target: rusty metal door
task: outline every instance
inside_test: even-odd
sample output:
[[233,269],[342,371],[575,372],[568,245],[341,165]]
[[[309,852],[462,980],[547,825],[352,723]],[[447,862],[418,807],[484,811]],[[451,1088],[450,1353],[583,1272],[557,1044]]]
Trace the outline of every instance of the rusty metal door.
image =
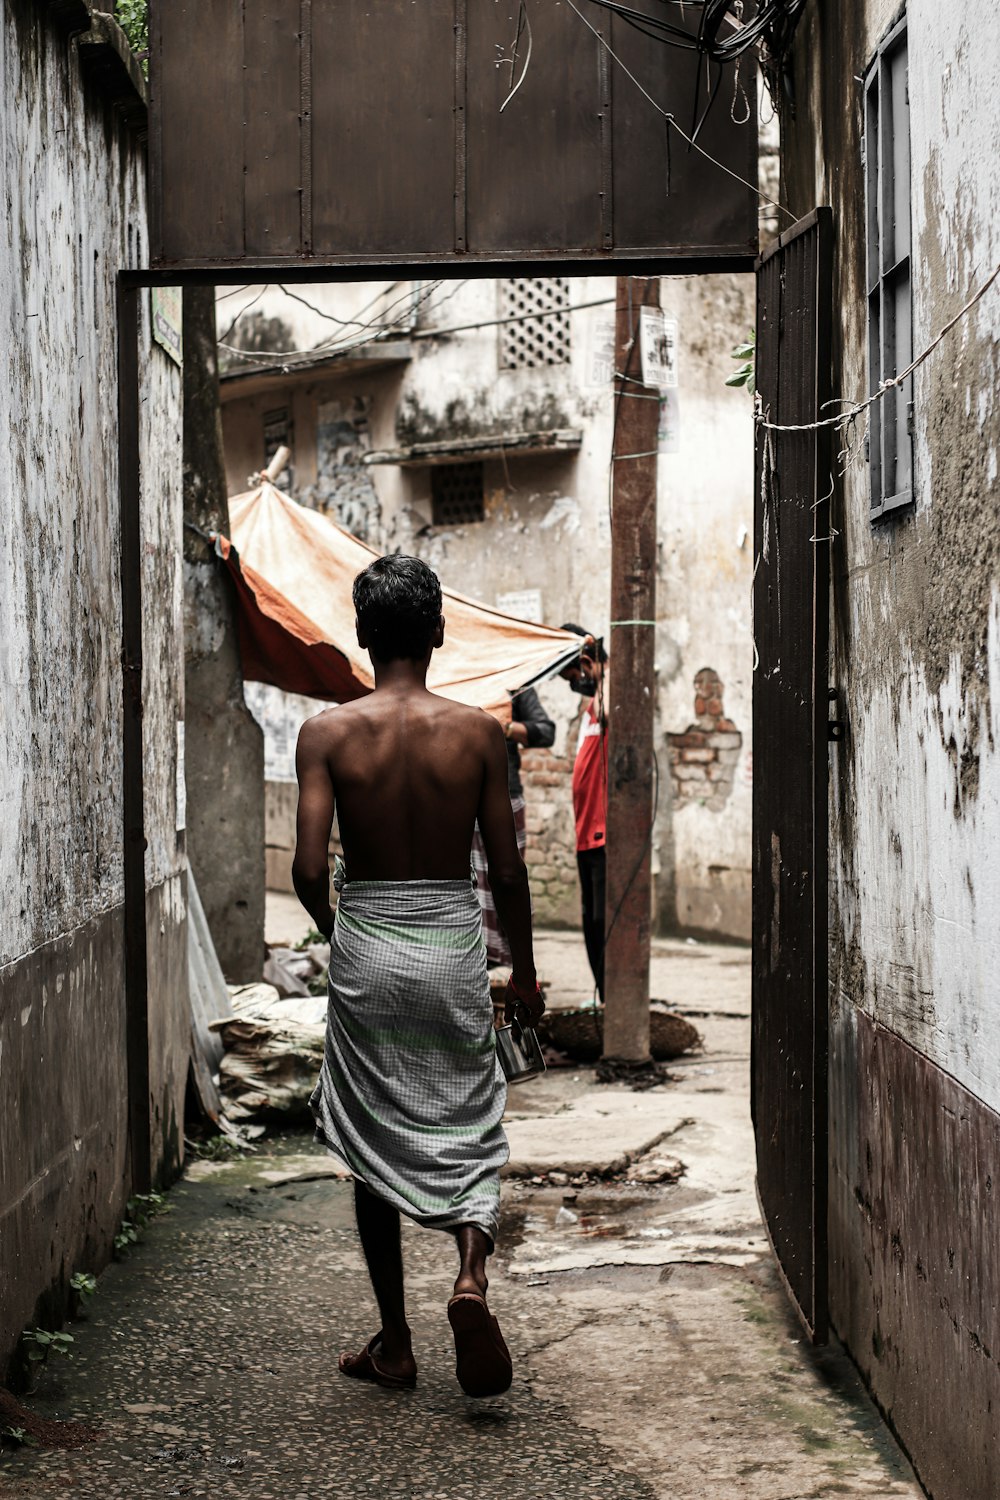
[[[697,153],[686,150],[678,130],[690,128],[706,89],[698,51],[658,45],[624,19],[592,6],[463,0],[150,0],[150,260],[155,268],[218,270],[248,268],[316,269],[326,266],[418,265],[558,258],[604,263],[609,256],[662,260],[664,269],[750,269],[757,246],[756,117],[752,69],[743,69],[742,83],[751,94],[742,124],[730,108],[739,62],[725,63],[716,100],[704,120]],[[696,36],[700,12],[695,5],[670,19]],[[655,17],[663,0],[632,0],[632,9]],[[668,120],[650,100],[667,102]]]
[[[823,1343],[827,1335],[827,853],[829,502],[831,487],[829,430],[776,431],[759,423],[756,436],[753,616],[756,653],[753,701],[752,1107],[757,1151],[757,1192],[769,1238],[789,1294],[812,1340]],[[793,227],[758,263],[756,381],[764,422],[796,427],[829,415],[831,212],[819,209]]]

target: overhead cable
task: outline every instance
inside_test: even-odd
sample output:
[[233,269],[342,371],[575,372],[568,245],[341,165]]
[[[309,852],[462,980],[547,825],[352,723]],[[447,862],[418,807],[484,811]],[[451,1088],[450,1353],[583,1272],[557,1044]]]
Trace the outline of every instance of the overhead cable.
[[[756,185],[732,170],[704,149],[677,122],[673,114],[659,104],[614,51],[603,36],[579,9],[574,0],[567,0],[568,5],[595,36],[611,58],[639,90],[651,105],[684,140],[705,159],[711,162],[727,175],[746,186],[762,201],[767,203],[794,221],[796,215],[765,193]],[[605,0],[591,0],[591,3],[605,3]]]

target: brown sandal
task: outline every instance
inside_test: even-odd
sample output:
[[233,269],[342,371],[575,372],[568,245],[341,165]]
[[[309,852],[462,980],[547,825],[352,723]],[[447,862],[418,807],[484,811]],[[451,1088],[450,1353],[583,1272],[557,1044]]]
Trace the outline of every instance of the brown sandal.
[[455,1295],[448,1303],[448,1316],[454,1333],[456,1352],[456,1376],[466,1395],[479,1398],[500,1395],[511,1387],[513,1376],[512,1361],[497,1320],[490,1312],[483,1297],[472,1293]]
[[382,1369],[374,1358],[374,1351],[383,1338],[381,1329],[361,1352],[354,1354],[345,1353],[340,1355],[338,1365],[340,1372],[349,1377],[369,1381],[383,1388],[393,1390],[414,1389],[416,1384],[416,1372],[411,1376],[398,1376]]

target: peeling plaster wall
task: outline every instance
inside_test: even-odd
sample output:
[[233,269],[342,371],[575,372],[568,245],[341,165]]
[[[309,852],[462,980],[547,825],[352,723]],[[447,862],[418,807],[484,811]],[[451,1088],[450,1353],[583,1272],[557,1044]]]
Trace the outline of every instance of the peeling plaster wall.
[[[976,963],[996,954],[1000,889],[990,848],[997,807],[997,742],[994,736],[1000,536],[997,526],[1000,350],[1000,291],[994,289],[915,375],[915,512],[873,527],[868,518],[868,472],[861,453],[848,469],[836,500],[833,620],[834,679],[845,692],[850,735],[833,759],[833,878],[841,952],[863,960],[866,982],[858,987],[856,966],[840,976],[854,999],[995,1107],[1000,1107],[1000,1078],[983,1056],[1000,1042],[1000,1000],[983,987]],[[926,345],[1000,258],[1000,117],[994,104],[1000,52],[985,3],[955,9],[910,3],[909,28],[915,351]],[[836,136],[826,128],[827,166],[813,196],[833,203],[839,227],[834,304],[844,309],[833,389],[853,397],[866,381],[859,87],[853,112]],[[860,75],[896,9],[873,3],[844,65]],[[834,107],[814,94],[802,117]],[[793,163],[813,154],[790,138]]]
[[[831,761],[831,1273],[833,1318],[908,1447],[931,1493],[952,1500],[991,1493],[1000,1459],[995,1413],[1000,1396],[1000,1273],[977,1195],[969,1195],[943,1112],[959,1109],[986,1153],[981,1175],[988,1195],[1000,1169],[1000,996],[996,981],[1000,956],[1000,706],[1000,536],[998,510],[1000,290],[995,286],[915,375],[914,508],[874,528],[868,518],[868,470],[859,450],[835,496],[831,679],[841,692],[850,731]],[[908,6],[914,352],[925,348],[1000,260],[1000,46],[992,7],[980,0],[958,7],[913,0]],[[862,76],[898,7],[871,1],[812,9],[796,44],[797,119],[786,126],[785,185],[797,214],[828,201],[836,213],[834,394],[853,398],[865,391],[864,187],[861,160]],[[873,1185],[873,1162],[906,1156],[908,1131],[921,1140],[920,1156]],[[978,1272],[952,1276],[958,1246]],[[882,1027],[901,1042],[878,1045]],[[920,1098],[917,1118],[904,1111]]]
[[[362,471],[374,479],[378,512],[367,538],[373,546],[417,553],[438,571],[445,586],[492,604],[509,591],[538,590],[546,621],[575,620],[606,636],[609,611],[610,546],[608,476],[613,414],[607,346],[614,334],[614,278],[593,276],[570,279],[570,303],[610,302],[573,314],[570,363],[509,370],[500,368],[498,327],[480,327],[437,338],[412,338],[413,360],[404,368],[289,383],[284,391],[243,398],[223,386],[227,469],[232,487],[241,489],[263,462],[263,413],[285,405],[294,423],[295,496],[317,504],[317,419],[326,404],[365,410],[364,445],[377,450],[479,435],[566,428],[583,431],[580,452],[487,459],[484,465],[485,522],[445,528],[433,526],[430,469],[378,465]],[[654,844],[657,925],[748,939],[750,900],[750,583],[752,567],[752,438],[750,397],[723,384],[734,366],[729,352],[753,324],[753,278],[721,276],[662,281],[662,305],[679,320],[679,433],[677,450],[661,457],[657,654],[659,681],[657,737],[661,792]],[[525,760],[529,845],[536,913],[545,922],[576,925],[579,906],[569,779],[576,740],[579,700],[559,681],[541,687],[541,697],[558,726],[553,753],[534,752]],[[668,734],[685,731],[695,717],[695,676],[706,666],[719,673],[725,685],[726,713],[743,735],[738,766],[718,794],[672,804]],[[419,317],[421,328],[486,323],[504,314],[497,280],[448,282]],[[307,347],[337,330],[271,288],[255,306],[291,319],[297,347]],[[344,319],[357,309],[373,288],[340,286],[301,289],[309,301]],[[220,326],[231,319],[235,298],[219,305]],[[271,794],[270,837],[275,835],[279,799]],[[330,513],[343,524],[347,518],[334,501]],[[247,302],[263,289],[247,288]]]
[[[0,1366],[24,1323],[62,1316],[72,1272],[103,1265],[127,1195],[123,940],[121,616],[118,525],[116,271],[140,264],[145,254],[144,149],[80,72],[76,47],[57,32],[45,7],[6,0],[0,22],[0,174],[6,197],[0,265],[0,339],[9,359],[0,394],[6,461],[0,473],[0,818],[0,889],[0,1188]],[[145,636],[147,886],[152,911],[150,987],[153,1168],[167,1174],[179,1160],[187,1036],[184,954],[184,844],[175,831],[176,720],[182,715],[177,564],[180,517],[180,373],[150,341],[148,302],[142,315],[141,366]]]

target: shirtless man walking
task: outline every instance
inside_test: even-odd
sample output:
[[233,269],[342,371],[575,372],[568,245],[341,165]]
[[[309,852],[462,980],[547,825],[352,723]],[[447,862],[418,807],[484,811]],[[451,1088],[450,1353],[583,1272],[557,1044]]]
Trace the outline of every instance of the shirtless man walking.
[[[354,1174],[358,1230],[381,1317],[381,1329],[360,1353],[340,1356],[340,1372],[392,1388],[412,1388],[417,1372],[405,1312],[399,1214],[454,1234],[461,1263],[447,1312],[454,1331],[459,1382],[468,1395],[498,1395],[512,1383],[511,1357],[486,1302],[486,1266],[499,1220],[499,1170],[509,1154],[501,1122],[507,1090],[496,1056],[480,909],[470,876],[470,848],[477,819],[487,852],[489,880],[513,957],[506,1015],[533,1024],[543,1011],[533,960],[528,880],[517,845],[507,785],[507,755],[503,731],[491,716],[432,694],[425,681],[432,652],[443,643],[444,625],[439,580],[423,561],[392,555],[373,562],[353,583],[358,639],[372,659],[376,691],[361,700],[329,709],[304,723],[296,749],[299,797],[293,881],[300,900],[331,944],[325,1063],[312,1101],[318,1135]],[[331,906],[328,847],[335,808],[345,857],[334,877],[340,900],[335,914]]]

